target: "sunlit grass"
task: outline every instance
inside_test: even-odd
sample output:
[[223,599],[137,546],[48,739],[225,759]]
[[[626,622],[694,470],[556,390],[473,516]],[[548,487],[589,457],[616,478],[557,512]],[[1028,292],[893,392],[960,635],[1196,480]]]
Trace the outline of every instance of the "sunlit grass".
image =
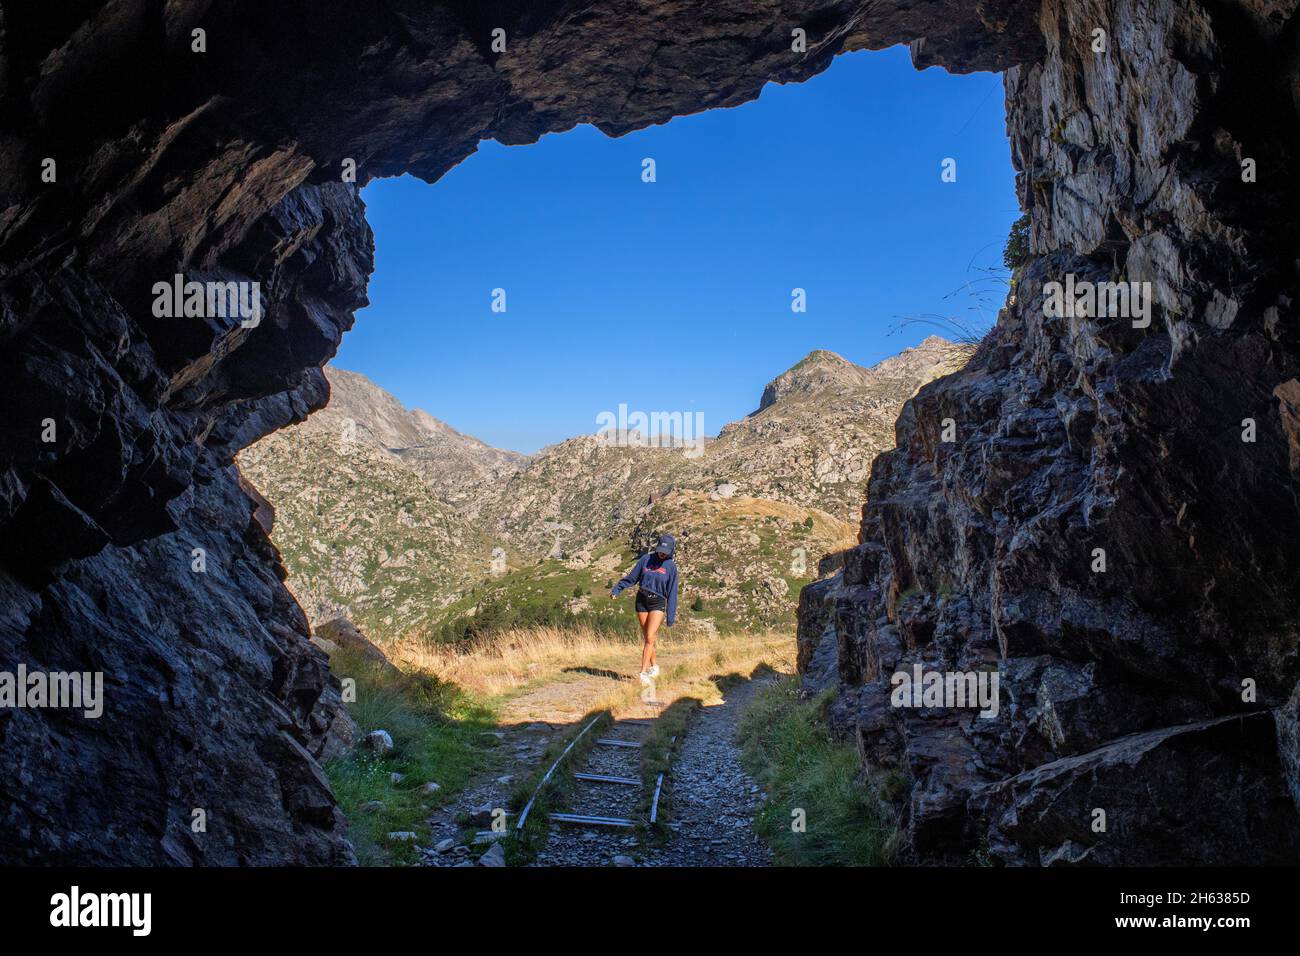
[[[454,686],[425,673],[395,671],[365,660],[342,647],[331,656],[331,667],[337,676],[356,680],[356,701],[346,707],[358,724],[358,741],[371,730],[384,729],[393,737],[394,750],[378,756],[361,745],[326,768],[336,798],[349,822],[349,837],[363,866],[418,863],[415,845],[427,846],[429,811],[451,799],[475,774],[492,765],[495,756],[484,734],[496,726],[494,711]],[[409,842],[389,841],[389,832],[416,832],[419,839]],[[441,789],[433,793],[423,792],[427,782],[437,782]],[[400,783],[392,783],[393,772],[404,775]]]
[[[605,671],[628,678],[626,687],[612,686],[609,699],[592,703],[586,710],[603,705],[612,707],[638,698],[641,687],[634,681],[640,668],[640,641],[633,636],[622,637],[600,634],[589,629],[542,628],[521,629],[455,647],[408,640],[386,649],[395,663],[454,684],[481,699],[498,703],[531,687],[591,671]],[[658,660],[662,673],[657,685],[661,691],[682,680],[693,680],[709,674],[750,671],[761,662],[779,670],[793,669],[794,642],[791,634],[779,632],[714,636],[706,633],[664,629],[658,633]],[[707,697],[717,700],[716,688]]]
[[[578,713],[646,714],[688,698],[709,705],[721,702],[719,685],[764,665],[783,671],[793,670],[794,640],[786,633],[715,636],[681,631],[661,632],[659,649],[660,677],[655,685],[655,705],[648,705],[636,676],[640,665],[640,641],[587,631],[532,627],[455,648],[411,639],[385,648],[396,669],[376,665],[341,647],[331,655],[331,668],[338,677],[356,680],[356,701],[347,705],[362,735],[379,728],[393,736],[394,751],[381,757],[359,747],[326,769],[350,827],[349,836],[363,865],[413,864],[419,861],[415,846],[428,846],[430,811],[450,801],[474,776],[503,769],[496,738],[488,732],[515,722],[552,717],[531,712],[528,691],[553,685],[574,685],[572,691],[558,696],[576,711],[571,726],[553,742],[549,754],[521,780],[534,783],[579,725]],[[563,800],[568,766],[539,805],[534,845],[544,839],[546,808]],[[408,842],[389,841],[389,832],[415,832],[418,839]],[[516,785],[513,804],[518,810],[532,789]],[[422,789],[431,780],[442,788],[431,795]],[[400,784],[390,781],[393,772],[404,774]],[[592,683],[592,673],[606,680]]]
[[[888,802],[882,798],[881,789],[897,785],[894,779],[861,780],[859,759],[853,746],[831,740],[823,720],[827,694],[811,701],[800,698],[798,678],[790,677],[758,693],[741,719],[742,755],[746,768],[769,796],[756,821],[756,830],[771,846],[778,865],[851,866],[875,866],[891,864],[897,856],[897,822]],[[805,824],[802,833],[794,826],[797,812]]]

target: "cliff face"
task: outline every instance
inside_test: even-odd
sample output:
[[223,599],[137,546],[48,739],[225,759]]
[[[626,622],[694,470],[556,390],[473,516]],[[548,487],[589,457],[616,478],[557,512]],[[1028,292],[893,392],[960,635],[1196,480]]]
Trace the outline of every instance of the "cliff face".
[[[337,690],[282,579],[283,570],[267,539],[268,508],[241,485],[231,463],[237,450],[324,405],[328,391],[321,371],[364,299],[373,246],[355,188],[372,177],[407,172],[434,181],[489,137],[516,144],[587,121],[614,135],[691,111],[751,100],[769,77],[797,81],[820,71],[839,51],[916,40],[918,59],[959,69],[1007,66],[1040,45],[1027,10],[995,2],[968,13],[960,3],[728,2],[460,2],[161,3],[157,0],[118,0],[103,5],[0,5],[0,453],[0,669],[101,672],[105,681],[103,717],[49,708],[0,710],[0,860],[57,863],[328,863],[351,858],[319,761],[337,717]],[[258,282],[260,315],[161,317],[154,311],[156,282]],[[791,28],[808,30],[808,53],[791,53]],[[494,28],[505,30],[507,52],[492,50]]]
[[[1172,2],[1024,3],[702,0],[375,2],[116,3],[0,6],[0,666],[105,673],[105,715],[97,721],[63,709],[0,710],[0,861],[137,863],[336,862],[351,856],[318,763],[337,717],[336,693],[266,538],[266,514],[229,466],[236,451],[325,403],[324,364],[362,302],[373,249],[349,167],[360,181],[408,171],[432,182],[490,137],[516,144],[587,121],[614,135],[674,116],[752,99],[767,79],[804,80],[842,51],[911,42],[916,63],[958,70],[1017,68],[1008,75],[1008,111],[1038,258],[1025,269],[1018,305],[965,373],[924,389],[899,421],[900,450],[877,464],[860,547],[834,590],[838,674],[855,688],[841,699],[871,759],[903,761],[913,775],[912,832],[918,853],[938,852],[935,835],[980,842],[1005,860],[1155,858],[1153,818],[1189,821],[1201,859],[1294,848],[1294,813],[1281,781],[1296,774],[1294,609],[1295,476],[1300,446],[1292,308],[1296,4]],[[893,651],[1001,665],[1011,694],[999,723],[932,717],[933,734],[877,708],[876,681]],[[1152,279],[1162,296],[1151,328],[1036,318],[1032,304],[1043,281],[1064,270]],[[153,287],[179,274],[190,280],[260,283],[261,319],[155,316]],[[1110,841],[1076,830],[1079,807],[1111,801]],[[1085,45],[1095,25],[1109,28],[1111,53],[1095,57]],[[1258,183],[1239,183],[1238,152],[1258,160]],[[1086,552],[1107,547],[1109,572],[1090,576]],[[1232,697],[1247,675],[1261,688],[1249,709]],[[1247,414],[1259,422],[1255,444],[1234,444]],[[955,418],[959,440],[939,445],[935,425]],[[790,52],[794,27],[808,31],[807,53]],[[505,30],[506,52],[492,49],[492,29]]]
[[[904,809],[911,846],[920,859],[952,859],[979,852],[1006,864],[1295,862],[1298,852],[1297,613],[1300,542],[1296,495],[1296,270],[1295,181],[1286,171],[1296,157],[1296,5],[1117,2],[1074,5],[1048,0],[1040,16],[1048,51],[1041,62],[1008,71],[1006,100],[1021,199],[1032,218],[1033,257],[1021,273],[1014,300],[966,370],[923,388],[898,420],[898,449],[876,460],[857,547],[838,576],[804,590],[800,653],[807,672],[842,683],[835,722],[855,738],[869,768],[900,768],[913,781]],[[920,662],[926,671],[999,671],[1002,709],[994,721],[965,710],[891,708],[889,677]],[[1044,285],[1071,273],[1081,279],[1149,281],[1154,299],[1149,328],[1123,318],[1045,317]],[[1109,53],[1092,50],[1093,28],[1109,31]],[[1242,182],[1245,159],[1256,160],[1256,182]],[[955,441],[943,441],[945,421],[955,424]]]

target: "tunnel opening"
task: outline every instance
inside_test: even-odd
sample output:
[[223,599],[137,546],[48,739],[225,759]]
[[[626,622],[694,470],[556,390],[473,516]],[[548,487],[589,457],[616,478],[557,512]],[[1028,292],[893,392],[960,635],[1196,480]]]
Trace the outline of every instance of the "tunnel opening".
[[[808,79],[838,54],[906,42],[917,66],[1004,71],[1017,197],[1032,219],[1007,316],[963,370],[921,389],[896,423],[897,450],[879,458],[856,544],[801,594],[798,653],[804,674],[840,683],[831,723],[870,763],[919,771],[900,797],[906,846],[924,863],[985,859],[1010,865],[1293,862],[1297,852],[1296,480],[1300,391],[1294,318],[1295,208],[1295,14],[1287,7],[1126,0],[1084,5],[1055,0],[1039,4],[821,4],[804,52],[791,55],[804,4],[755,18],[751,4],[654,4],[493,6],[508,46],[497,52],[464,6],[278,5],[68,7],[50,21],[6,9],[0,337],[3,563],[0,649],[30,667],[105,674],[104,722],[91,727],[38,708],[5,711],[3,732],[18,769],[1,781],[8,860],[56,863],[348,862],[342,823],[320,769],[341,693],[287,591],[256,500],[231,466],[236,453],[324,404],[328,384],[320,370],[363,303],[372,250],[346,163],[371,176],[442,177],[486,139],[521,144],[584,121],[613,134],[752,98],[764,82]],[[944,673],[996,665],[1002,678],[998,724],[931,719],[887,706],[889,674],[929,653]],[[152,312],[152,286],[181,274],[201,282],[260,282],[269,300],[255,328],[229,315],[191,324]],[[1151,285],[1149,325],[1041,309],[1044,291],[1069,275],[1093,285],[1130,279]],[[192,812],[217,795],[224,808],[209,839],[189,829]],[[211,701],[238,701],[211,731]],[[138,799],[107,802],[99,780]]]
[[[315,625],[345,616],[375,640],[468,638],[515,621],[628,630],[631,612],[593,607],[590,595],[651,536],[675,521],[712,570],[691,585],[711,614],[682,611],[687,628],[793,627],[798,590],[816,577],[820,558],[853,544],[871,461],[892,444],[893,418],[923,382],[953,368],[989,333],[1011,283],[1004,260],[1016,204],[997,75],[917,74],[904,49],[842,56],[831,69],[802,84],[768,87],[756,101],[727,111],[709,111],[613,139],[587,126],[516,148],[490,143],[432,187],[411,178],[374,181],[363,193],[378,249],[366,307],[328,371],[335,395],[323,411],[240,452],[241,470],[277,510],[275,540],[290,570],[289,585]],[[724,544],[727,527],[779,505],[782,534],[750,549],[747,535]],[[717,524],[681,496],[709,497],[718,486],[756,511]],[[796,531],[824,517],[829,527],[805,541]],[[724,550],[744,569],[736,581],[725,571]],[[519,593],[537,587],[545,608]],[[503,622],[487,612],[509,605]]]

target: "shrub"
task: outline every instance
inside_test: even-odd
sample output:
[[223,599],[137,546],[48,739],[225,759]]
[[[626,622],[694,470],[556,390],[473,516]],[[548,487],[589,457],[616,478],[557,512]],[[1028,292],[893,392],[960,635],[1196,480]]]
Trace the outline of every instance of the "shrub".
[[1004,249],[1003,260],[1007,269],[1014,270],[1030,258],[1030,218],[1028,214],[1024,214],[1012,224]]

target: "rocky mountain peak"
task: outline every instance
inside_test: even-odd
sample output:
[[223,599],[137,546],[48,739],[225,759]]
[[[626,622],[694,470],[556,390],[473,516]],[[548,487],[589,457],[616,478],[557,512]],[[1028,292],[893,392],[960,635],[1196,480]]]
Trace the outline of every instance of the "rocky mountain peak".
[[909,392],[934,376],[934,368],[946,365],[959,347],[940,336],[930,336],[917,346],[903,351],[869,368],[858,365],[829,350],[815,349],[789,369],[768,383],[763,392],[756,414],[789,397],[840,395],[856,389],[903,379],[915,382]]
[[792,367],[768,383],[764,389],[757,412],[763,411],[780,400],[791,395],[838,391],[869,383],[868,370],[851,362],[834,352],[816,348]]

